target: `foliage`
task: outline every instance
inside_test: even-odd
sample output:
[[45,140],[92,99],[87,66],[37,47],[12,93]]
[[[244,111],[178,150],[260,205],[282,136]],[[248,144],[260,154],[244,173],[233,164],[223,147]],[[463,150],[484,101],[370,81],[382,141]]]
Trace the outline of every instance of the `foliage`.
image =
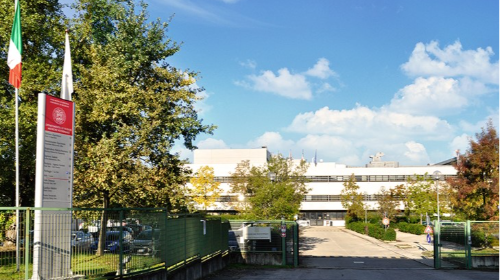
[[402,232],[413,233],[411,234],[419,235],[424,234],[425,226],[424,226],[420,224],[410,224],[405,222],[401,222],[397,224],[397,228]]
[[75,202],[80,206],[95,206],[164,207],[174,210],[185,205],[182,185],[188,181],[189,170],[183,167],[184,162],[171,150],[178,139],[183,139],[185,148],[194,149],[193,141],[199,133],[210,133],[215,127],[203,125],[194,108],[194,102],[199,99],[198,94],[201,90],[194,87],[196,73],[177,70],[164,61],[180,49],[166,34],[168,23],[149,20],[145,4],[141,3],[137,12],[133,1],[80,0],[75,6],[78,16],[75,20],[73,31],[74,53],[74,68],[78,78],[75,88],[74,100],[77,104],[75,147],[76,151],[74,180],[75,184]]
[[499,215],[499,138],[491,120],[487,124],[486,128],[482,128],[481,133],[476,134],[476,140],[470,139],[470,146],[465,155],[459,157],[456,167],[457,171],[457,177],[448,180],[453,190],[452,206],[454,211],[466,219],[475,220],[498,220]]
[[[51,0],[20,1],[23,54],[22,53],[22,81],[19,93],[19,178],[20,206],[34,206],[36,140],[37,98],[37,93],[42,92],[53,94],[59,94],[62,66],[62,57],[64,42],[64,15],[59,1]],[[0,71],[0,204],[4,206],[15,206],[16,189],[15,168],[15,88],[8,83],[9,69],[5,64]],[[6,62],[14,14],[14,1],[0,1],[0,61]]]
[[245,205],[237,210],[256,219],[279,219],[283,216],[287,219],[293,219],[294,215],[298,214],[303,197],[308,191],[305,185],[306,181],[304,175],[307,170],[308,165],[304,160],[295,165],[293,160],[278,155],[272,157],[265,166],[251,166],[248,161],[244,161],[237,165],[235,172],[231,174],[232,183],[231,184],[231,193],[239,193],[244,199],[241,204]]
[[359,187],[356,183],[356,179],[353,173],[346,182],[343,183],[344,187],[341,192],[341,202],[343,209],[347,209],[347,213],[346,217],[350,216],[354,218],[354,220],[361,220],[364,216],[364,211],[363,196],[359,191]]
[[194,201],[196,203],[201,206],[203,210],[212,205],[220,195],[220,182],[215,182],[214,177],[214,171],[212,167],[206,166],[201,166],[198,170],[190,180],[192,187],[190,190],[190,195]]
[[415,175],[410,179],[408,181],[408,188],[410,193],[409,198],[412,202],[411,203],[411,212],[419,216],[431,215],[437,212],[437,195],[434,182],[429,178],[428,178],[427,173],[423,176],[419,175]]
[[362,222],[353,222],[349,223],[346,223],[346,228],[357,232],[362,234],[366,234],[368,231],[368,235],[375,238],[382,240],[391,241],[395,241],[396,239],[396,233],[394,229],[392,228],[384,229],[380,224],[378,225],[370,224],[366,224]]
[[391,189],[391,191],[394,195],[394,196],[398,197],[401,203],[403,204],[405,217],[408,218],[411,216],[411,210],[413,206],[413,203],[411,199],[411,193],[408,184],[400,184],[402,185],[398,185]]
[[396,214],[399,213],[398,206],[399,206],[399,202],[396,198],[394,194],[392,188],[391,190],[387,190],[383,186],[378,193],[378,203],[379,207],[378,210],[381,216],[384,216],[390,218],[388,219],[393,219]]

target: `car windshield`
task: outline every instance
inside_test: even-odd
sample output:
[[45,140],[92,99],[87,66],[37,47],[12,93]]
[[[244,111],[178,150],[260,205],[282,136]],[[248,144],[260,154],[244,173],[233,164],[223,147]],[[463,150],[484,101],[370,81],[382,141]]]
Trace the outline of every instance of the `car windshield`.
[[119,240],[119,232],[108,232],[107,236],[107,240]]

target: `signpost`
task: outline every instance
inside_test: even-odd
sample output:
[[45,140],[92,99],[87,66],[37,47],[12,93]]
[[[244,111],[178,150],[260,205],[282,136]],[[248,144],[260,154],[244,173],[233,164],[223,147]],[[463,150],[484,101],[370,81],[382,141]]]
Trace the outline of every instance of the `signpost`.
[[[40,93],[38,97],[37,149],[36,158],[35,197],[35,207],[56,208],[72,208],[74,136],[74,103],[70,101]],[[71,275],[70,266],[70,253],[71,223],[71,211],[49,211],[35,210],[33,268],[33,280],[67,277]]]

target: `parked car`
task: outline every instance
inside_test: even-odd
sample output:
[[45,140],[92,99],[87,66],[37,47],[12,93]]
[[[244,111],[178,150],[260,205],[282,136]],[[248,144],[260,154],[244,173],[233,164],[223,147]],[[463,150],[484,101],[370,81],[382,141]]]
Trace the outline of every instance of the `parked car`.
[[147,229],[140,232],[136,238],[132,242],[130,248],[131,252],[137,254],[151,255],[155,255],[159,251],[161,250],[162,244],[160,239],[161,235],[161,231],[158,229]]
[[142,231],[147,230],[152,228],[152,227],[148,225],[134,224],[127,224],[127,227],[131,228],[133,231],[132,235],[133,235],[134,238],[138,236]]
[[[105,252],[118,253],[120,250],[120,231],[108,231],[106,233],[105,248]],[[131,234],[127,231],[122,231],[122,244],[123,252],[128,252],[133,239]],[[98,238],[96,238],[92,246],[92,250],[97,250],[98,248],[98,242],[99,242]]]
[[91,233],[86,233],[82,231],[72,231],[71,243],[71,247],[73,251],[86,251],[90,250],[93,245],[94,241],[94,239]]

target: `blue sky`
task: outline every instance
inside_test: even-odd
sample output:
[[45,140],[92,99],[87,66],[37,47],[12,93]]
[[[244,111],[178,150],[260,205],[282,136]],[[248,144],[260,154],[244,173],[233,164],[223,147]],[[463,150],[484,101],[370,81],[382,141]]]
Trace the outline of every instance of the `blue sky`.
[[[167,35],[176,42],[182,42],[181,50],[168,60],[172,66],[201,73],[195,85],[205,88],[204,100],[196,104],[205,123],[219,126],[213,135],[200,135],[196,143],[199,148],[257,148],[266,145],[271,152],[311,159],[316,151],[319,159],[358,166],[368,163],[370,155],[380,152],[385,154],[383,160],[398,161],[403,165],[418,165],[439,162],[453,157],[457,148],[463,153],[468,147],[468,139],[478,133],[490,117],[498,130],[499,116],[499,2],[495,0],[364,1],[340,0],[301,1],[297,0],[148,0],[150,17],[167,20],[174,14]],[[175,149],[185,158],[192,158],[192,153],[179,146]]]

